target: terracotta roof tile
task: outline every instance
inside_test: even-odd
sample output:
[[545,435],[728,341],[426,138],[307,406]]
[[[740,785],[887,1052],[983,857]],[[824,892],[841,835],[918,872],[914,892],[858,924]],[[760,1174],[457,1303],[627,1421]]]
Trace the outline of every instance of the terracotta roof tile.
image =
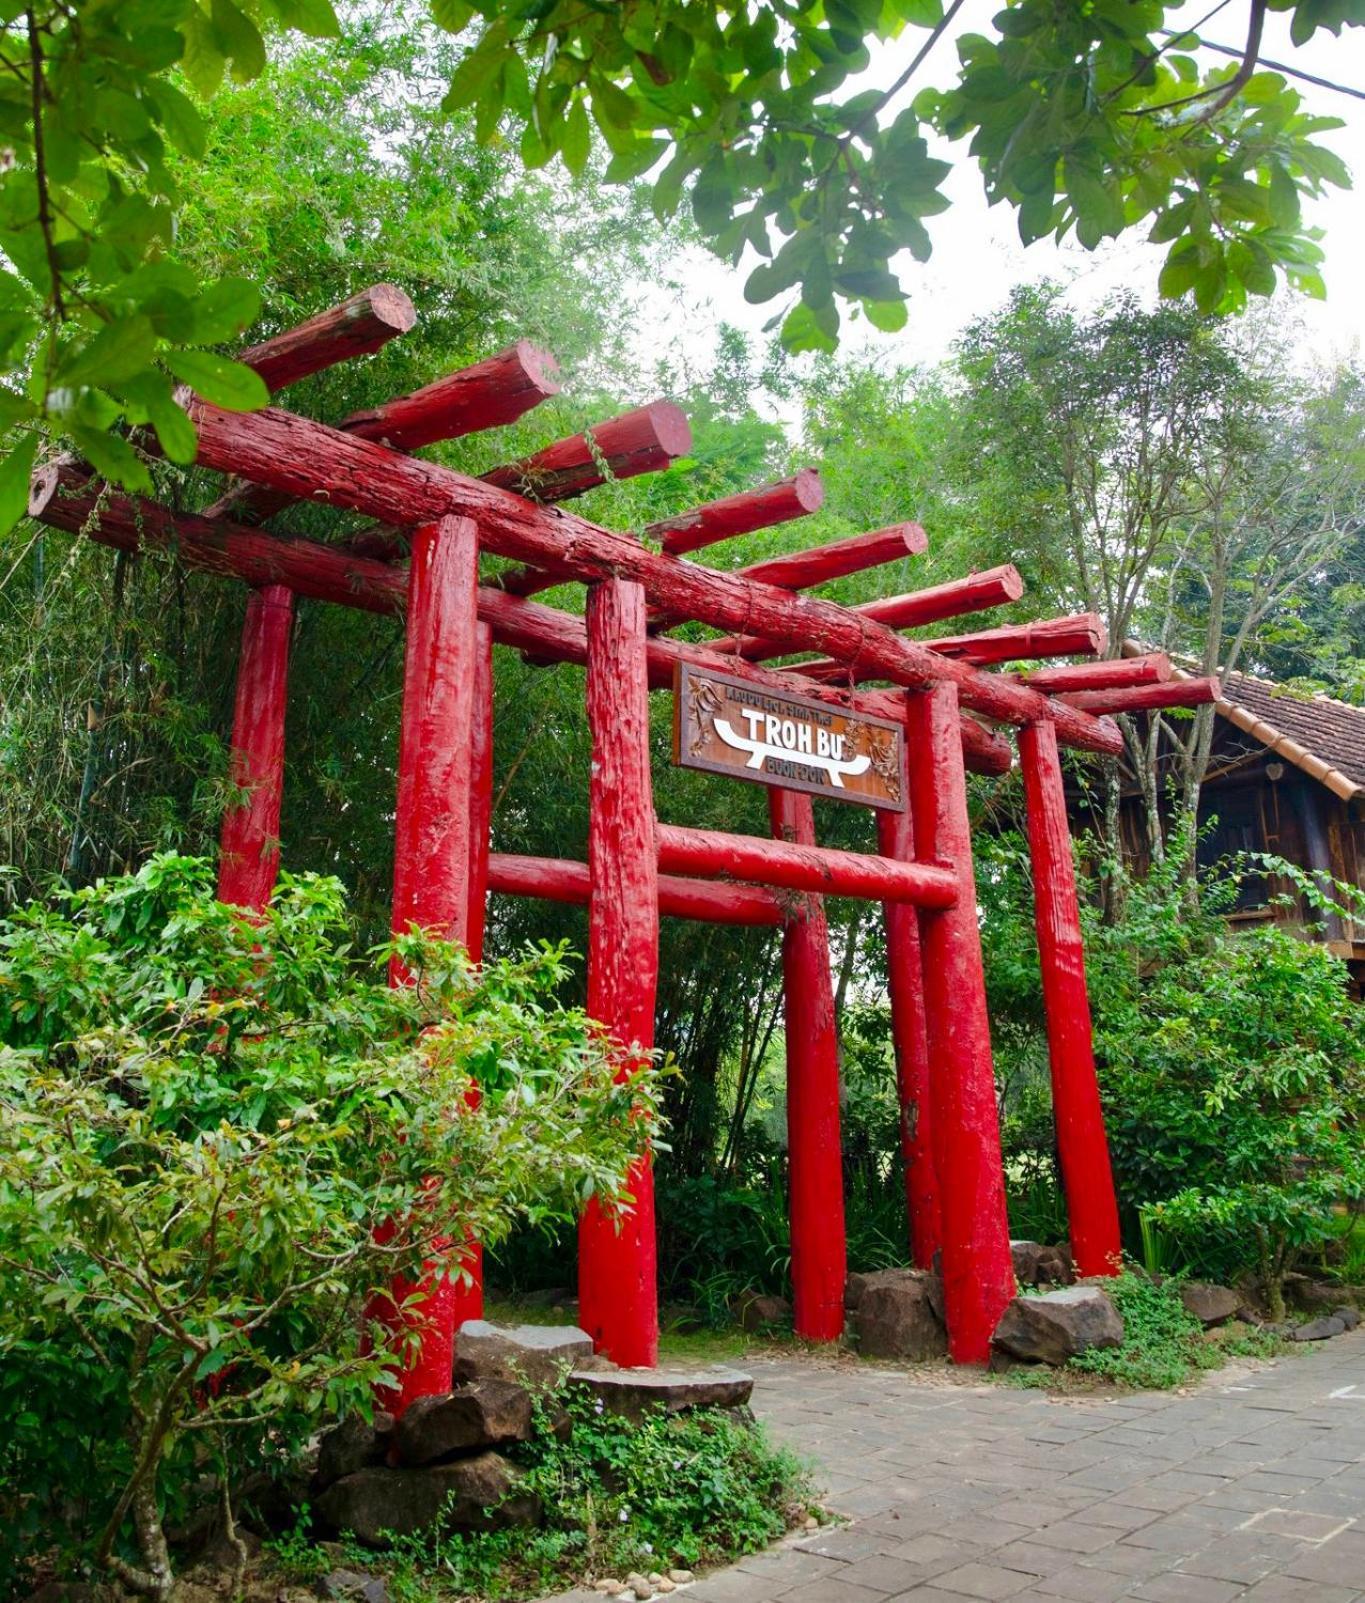
[[1304,695],[1277,684],[1240,673],[1231,673],[1224,678],[1223,698],[1306,748],[1314,756],[1339,771],[1357,785],[1365,789],[1365,707],[1354,706],[1321,694]]

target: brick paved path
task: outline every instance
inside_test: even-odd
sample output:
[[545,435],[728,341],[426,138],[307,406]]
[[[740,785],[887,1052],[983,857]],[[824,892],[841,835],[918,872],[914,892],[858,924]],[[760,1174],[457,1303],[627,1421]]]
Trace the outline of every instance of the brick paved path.
[[708,1577],[688,1589],[689,1603],[802,1603],[962,1603],[968,1599],[1039,1603],[1146,1600],[1150,1603],[1352,1603],[1365,1597],[1365,1332],[1363,1328],[1254,1373],[1211,1377],[1194,1395],[1144,1394],[1062,1400],[998,1386],[927,1387],[895,1369],[776,1360],[755,1363],[755,1408],[777,1437],[816,1462],[826,1501],[852,1523],[801,1538]]

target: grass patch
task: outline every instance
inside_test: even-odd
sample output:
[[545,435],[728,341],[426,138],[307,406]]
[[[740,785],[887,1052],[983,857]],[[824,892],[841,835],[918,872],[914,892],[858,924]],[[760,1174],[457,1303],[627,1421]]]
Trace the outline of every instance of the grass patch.
[[1273,1358],[1291,1350],[1291,1345],[1271,1333],[1237,1325],[1206,1333],[1197,1318],[1184,1307],[1177,1280],[1167,1279],[1158,1284],[1141,1273],[1129,1269],[1103,1287],[1124,1320],[1124,1343],[1118,1348],[1093,1350],[1078,1356],[1061,1369],[1016,1369],[1007,1376],[1008,1383],[1025,1388],[1083,1390],[1100,1383],[1134,1390],[1169,1389],[1188,1384],[1201,1373],[1219,1368],[1231,1357]]
[[[731,1410],[701,1410],[681,1415],[654,1414],[637,1427],[598,1409],[592,1397],[571,1390],[560,1398],[572,1421],[568,1438],[557,1440],[545,1409],[538,1408],[533,1439],[507,1452],[527,1474],[526,1487],[541,1495],[545,1523],[537,1529],[397,1538],[383,1553],[345,1543],[346,1561],[357,1568],[383,1571],[399,1603],[446,1597],[516,1600],[566,1590],[604,1576],[721,1564],[763,1548],[812,1513],[812,1493],[805,1468],[793,1454],[773,1444],[762,1427]],[[304,1529],[271,1545],[272,1561],[294,1579],[307,1582],[336,1565],[336,1548],[320,1549]]]

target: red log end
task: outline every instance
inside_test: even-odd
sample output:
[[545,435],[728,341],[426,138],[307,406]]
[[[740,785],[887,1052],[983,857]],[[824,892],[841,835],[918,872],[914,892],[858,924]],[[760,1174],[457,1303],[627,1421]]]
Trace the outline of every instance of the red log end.
[[927,535],[923,527],[916,522],[906,522],[900,525],[906,549],[909,554],[923,554],[927,549],[928,544]]
[[819,470],[811,466],[799,470],[792,479],[792,490],[796,500],[805,513],[812,514],[822,507],[825,497],[824,487]]
[[47,463],[32,474],[27,508],[28,516],[38,519],[48,507],[59,490],[61,479],[59,466],[55,463]]
[[543,398],[550,398],[560,393],[560,385],[558,381],[559,365],[556,359],[551,353],[536,346],[526,339],[517,340],[512,350],[526,377],[528,387],[537,392]]
[[664,400],[656,400],[641,410],[647,417],[655,439],[660,449],[671,458],[677,458],[687,455],[692,448],[692,430],[687,416],[675,403]]
[[1021,574],[1012,564],[1006,564],[993,571],[998,577],[1000,588],[1006,600],[1012,602],[1021,599],[1025,590],[1025,584]]
[[398,286],[385,282],[374,285],[361,297],[357,297],[349,315],[355,317],[368,316],[377,323],[394,330],[396,334],[406,333],[415,325],[417,318],[416,310],[409,296]]

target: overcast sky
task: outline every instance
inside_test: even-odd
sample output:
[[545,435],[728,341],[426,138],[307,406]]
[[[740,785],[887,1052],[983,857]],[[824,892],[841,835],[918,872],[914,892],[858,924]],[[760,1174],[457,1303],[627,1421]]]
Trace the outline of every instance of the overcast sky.
[[[1050,238],[1025,249],[1019,242],[1012,208],[986,205],[979,170],[966,154],[966,141],[941,149],[955,164],[946,188],[952,209],[926,221],[935,247],[929,263],[920,265],[906,255],[896,264],[910,293],[908,328],[893,337],[844,321],[843,349],[872,350],[897,363],[934,362],[947,354],[954,338],[973,317],[998,307],[1014,284],[1050,277],[1069,285],[1069,297],[1081,307],[1125,286],[1152,302],[1166,247],[1145,245],[1139,237],[1108,243],[1092,254],[1070,240],[1059,247]],[[1357,190],[1335,191],[1308,209],[1309,222],[1324,230],[1326,302],[1292,296],[1289,309],[1303,321],[1305,361],[1326,363],[1365,351],[1365,101],[1296,83],[1308,110],[1345,119],[1347,127],[1320,138],[1343,158],[1356,177]],[[733,322],[757,335],[774,309],[749,307],[741,295],[745,271],[734,271],[699,249],[677,264],[682,304],[668,307],[679,349],[695,359],[719,320]],[[1324,32],[1298,50],[1288,39],[1288,13],[1269,16],[1263,55],[1338,82],[1365,89],[1365,29],[1345,29],[1339,40]],[[923,38],[920,30],[907,30],[906,37],[884,50],[864,79],[867,87],[891,84]],[[918,76],[910,95],[927,83],[950,83],[957,60],[954,39],[944,36]],[[967,0],[954,32],[986,31],[1000,0]],[[1208,38],[1235,46],[1244,8],[1229,11],[1228,38],[1209,25]]]

